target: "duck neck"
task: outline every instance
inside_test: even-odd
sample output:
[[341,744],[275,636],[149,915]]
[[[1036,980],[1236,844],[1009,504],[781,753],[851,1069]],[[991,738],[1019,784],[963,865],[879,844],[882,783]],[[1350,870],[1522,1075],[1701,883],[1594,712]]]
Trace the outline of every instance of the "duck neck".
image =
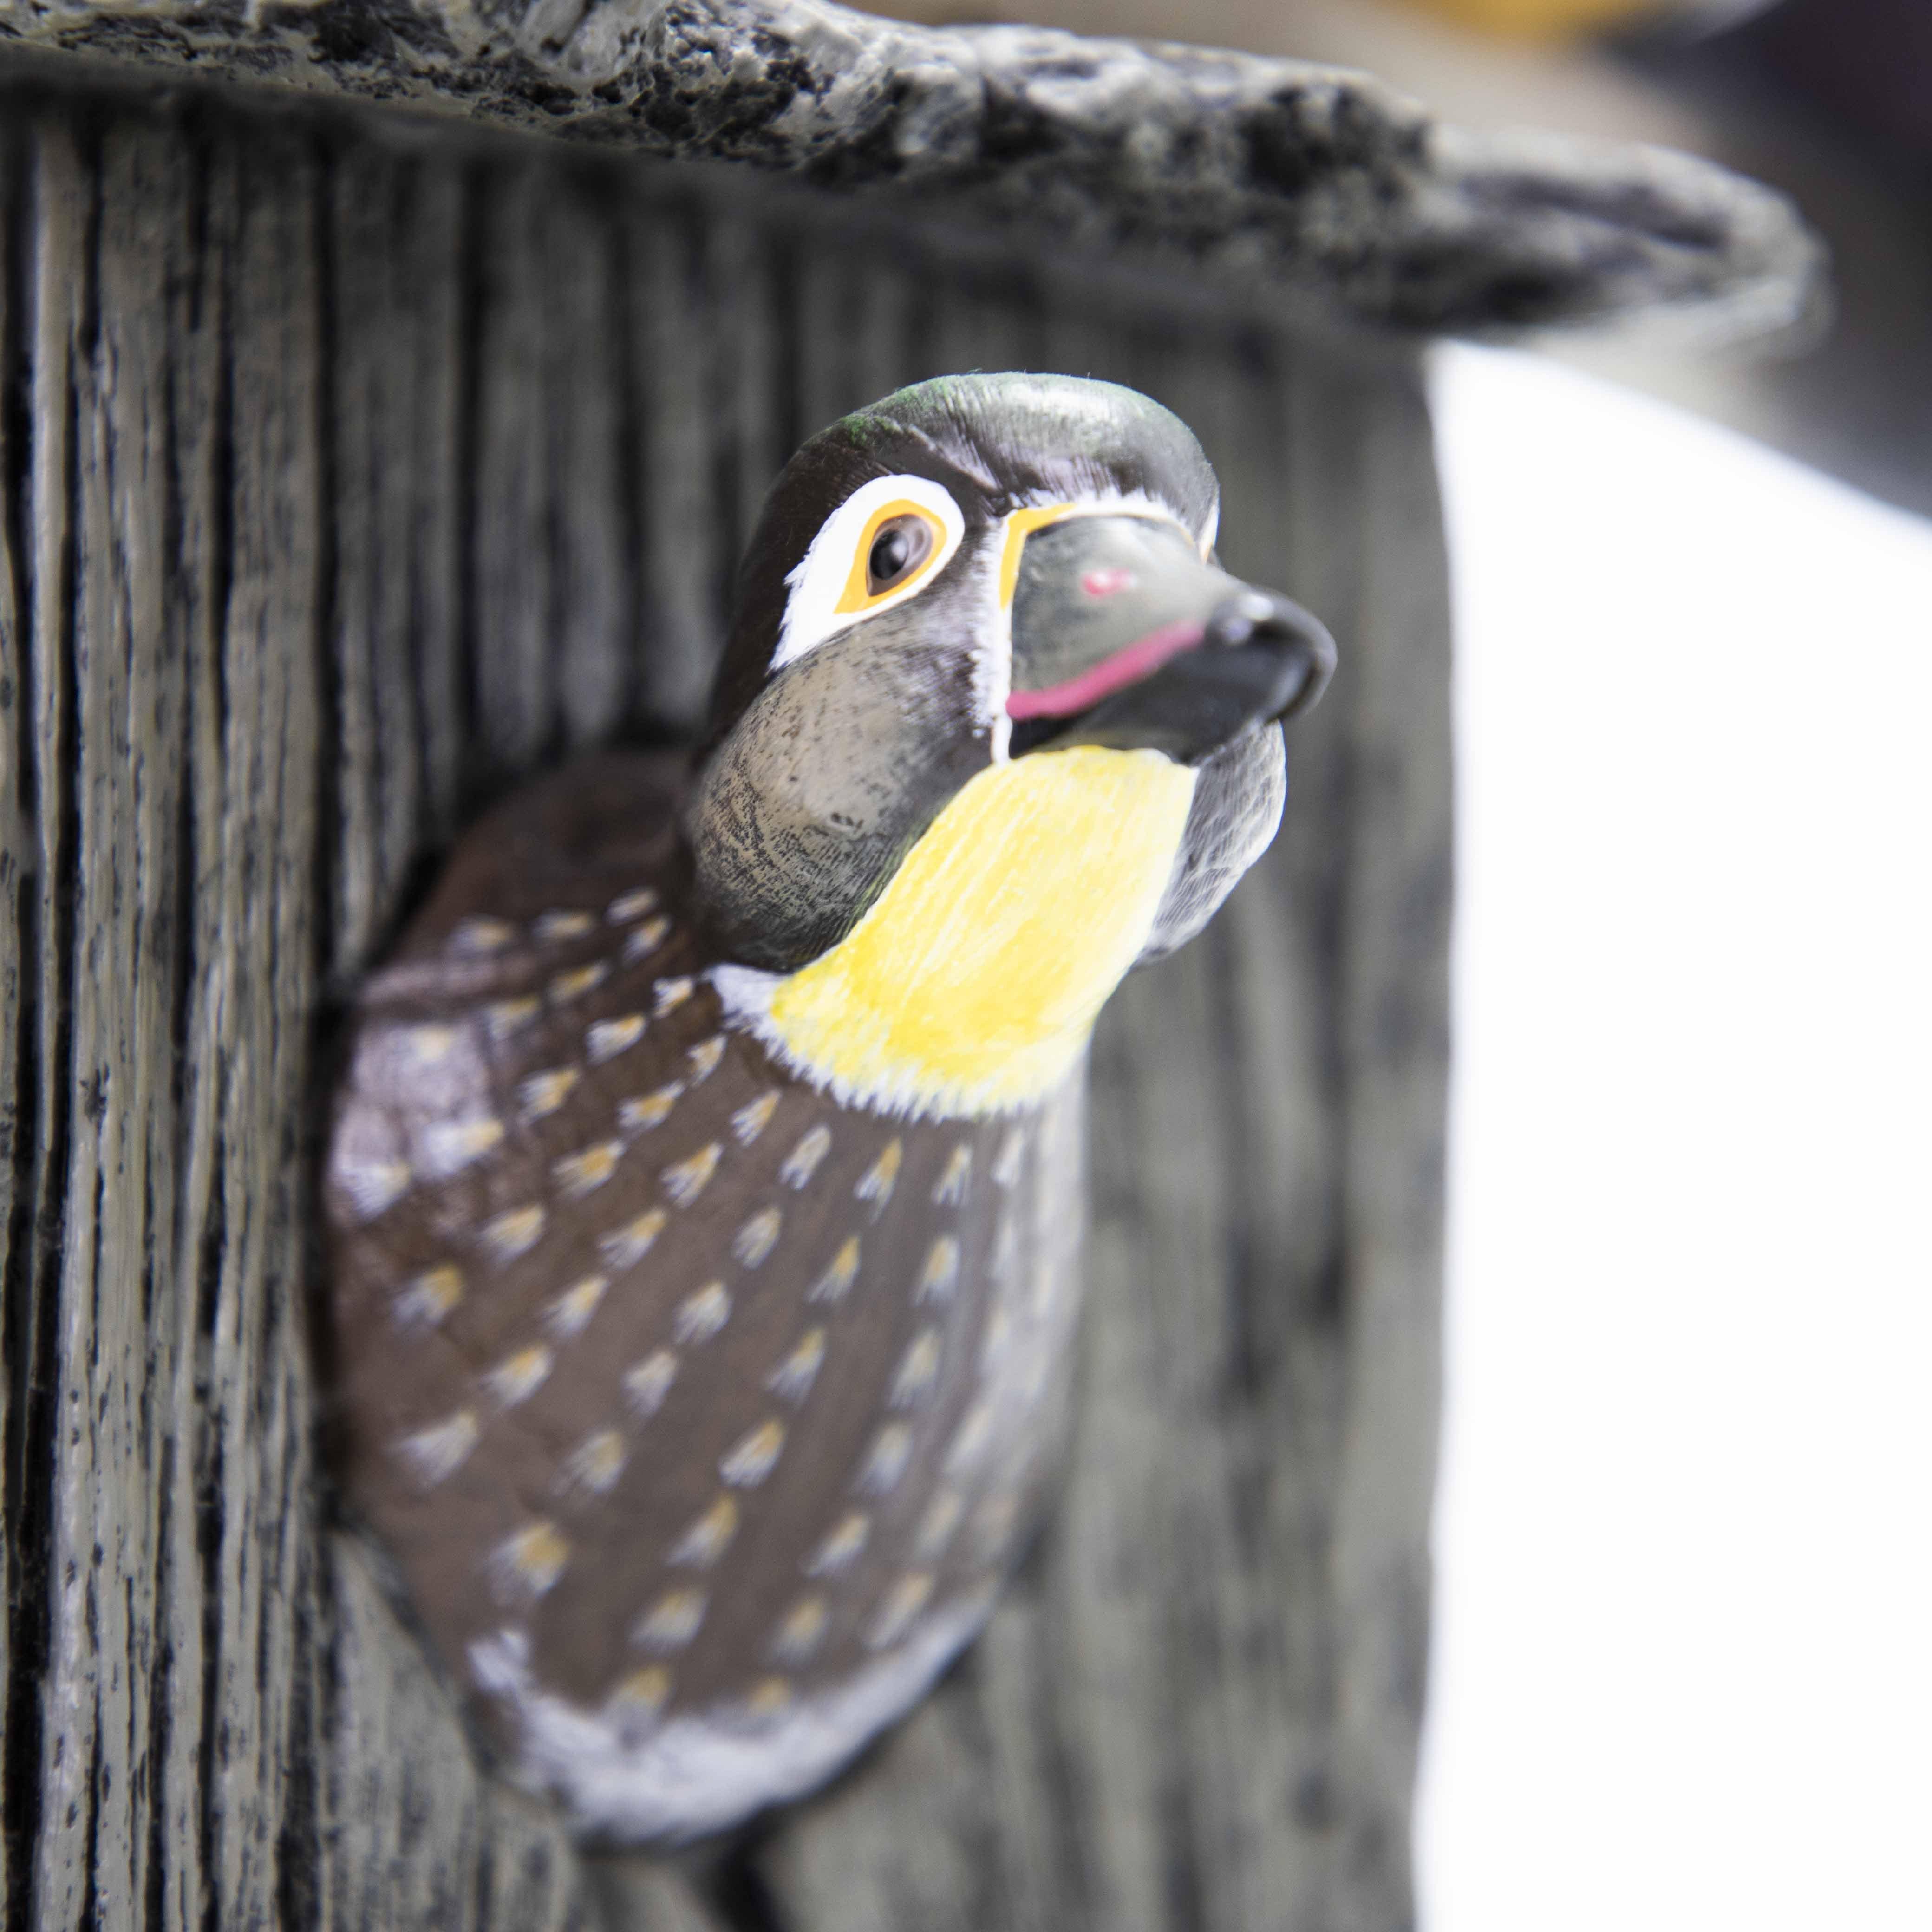
[[1036,1105],[1059,1087],[1078,1066],[1099,1010],[1144,949],[1171,878],[1192,802],[1196,775],[1157,752],[1081,746],[1000,762],[982,770],[950,801],[851,932],[818,958],[786,976],[726,967],[713,973],[728,1006],[794,1071],[845,1102],[897,1113],[972,1118]]

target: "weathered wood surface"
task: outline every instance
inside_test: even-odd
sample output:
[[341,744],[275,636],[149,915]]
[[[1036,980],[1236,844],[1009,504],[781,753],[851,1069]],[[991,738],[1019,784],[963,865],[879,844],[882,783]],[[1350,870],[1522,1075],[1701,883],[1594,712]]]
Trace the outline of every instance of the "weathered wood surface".
[[[1408,1924],[1408,1806],[1423,1688],[1436,1364],[1449,862],[1446,602],[1428,435],[1413,370],[1223,320],[1181,291],[1095,294],[1072,277],[710,182],[502,145],[461,149],[195,98],[62,97],[0,70],[0,1199],[5,1615],[0,1618],[0,1876],[8,1928],[627,1927],[1352,1932]],[[1196,426],[1222,472],[1230,567],[1290,590],[1334,626],[1343,670],[1294,744],[1288,828],[1204,940],[1122,992],[1095,1052],[1094,1225],[1082,1426],[1058,1521],[986,1640],[922,1712],[829,1795],[736,1844],[670,1862],[580,1858],[547,1816],[480,1770],[445,1688],[382,1592],[376,1561],[332,1520],[325,1373],[313,1354],[312,1166],[334,1000],[378,947],[456,826],[521,772],[608,736],[677,732],[696,716],[746,520],[784,454],[831,415],[927,372],[1006,364],[1113,375],[1160,396]]]
[[1515,332],[1648,312],[1707,338],[1762,333],[1797,320],[1822,255],[1784,197],[1703,160],[1623,142],[1570,141],[1516,130],[1469,131],[1438,124],[1424,108],[1359,72],[1222,50],[1088,38],[1028,26],[924,27],[818,0],[326,0],[253,7],[226,0],[0,0],[0,36],[148,68],[393,102],[677,160],[729,160],[808,178],[834,194],[979,216],[1046,248],[1157,254],[1232,292],[1258,288],[1358,327]]

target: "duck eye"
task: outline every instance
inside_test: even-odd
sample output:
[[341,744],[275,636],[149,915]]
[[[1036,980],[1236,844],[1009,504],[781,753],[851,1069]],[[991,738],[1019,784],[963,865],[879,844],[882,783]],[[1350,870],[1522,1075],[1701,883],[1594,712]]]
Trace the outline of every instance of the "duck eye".
[[926,518],[909,512],[895,516],[880,525],[874,536],[867,559],[867,594],[877,596],[902,583],[923,563],[933,549],[933,529]]

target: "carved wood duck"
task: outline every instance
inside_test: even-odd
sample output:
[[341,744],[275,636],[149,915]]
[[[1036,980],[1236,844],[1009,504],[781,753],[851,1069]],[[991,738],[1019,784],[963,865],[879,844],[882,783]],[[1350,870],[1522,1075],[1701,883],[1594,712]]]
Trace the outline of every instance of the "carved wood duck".
[[1282,719],[1319,693],[1334,652],[1315,619],[1217,567],[1216,478],[1186,428],[1138,394],[1100,382],[1010,374],[940,379],[886,398],[808,442],[774,485],[747,557],[707,747],[697,758],[605,755],[513,797],[474,831],[357,1007],[325,1178],[342,1452],[350,1503],[387,1546],[410,1603],[524,1784],[556,1793],[582,1828],[620,1840],[698,1834],[815,1786],[910,1706],[979,1628],[1040,1507],[1065,1424],[1082,1208],[1083,1054],[1096,1013],[1126,971],[1196,932],[1274,834],[1285,796]]

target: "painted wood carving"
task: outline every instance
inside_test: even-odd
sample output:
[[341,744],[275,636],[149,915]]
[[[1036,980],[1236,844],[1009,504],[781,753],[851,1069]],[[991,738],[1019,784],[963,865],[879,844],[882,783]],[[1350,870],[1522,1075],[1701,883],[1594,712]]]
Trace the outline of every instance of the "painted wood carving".
[[1126,972],[1197,932],[1274,834],[1286,793],[1281,720],[1318,695],[1334,652],[1313,617],[1217,568],[1216,479],[1186,427],[1132,391],[1074,378],[980,374],[922,383],[842,420],[805,446],[774,486],[747,558],[708,744],[698,755],[608,756],[569,768],[511,800],[474,831],[357,1009],[325,1177],[342,1465],[351,1504],[392,1558],[403,1593],[519,1781],[554,1794],[582,1829],[619,1840],[692,1836],[812,1789],[910,1706],[978,1628],[1040,1510],[1065,1427],[1082,1220],[1083,1053],[1096,1012]]

